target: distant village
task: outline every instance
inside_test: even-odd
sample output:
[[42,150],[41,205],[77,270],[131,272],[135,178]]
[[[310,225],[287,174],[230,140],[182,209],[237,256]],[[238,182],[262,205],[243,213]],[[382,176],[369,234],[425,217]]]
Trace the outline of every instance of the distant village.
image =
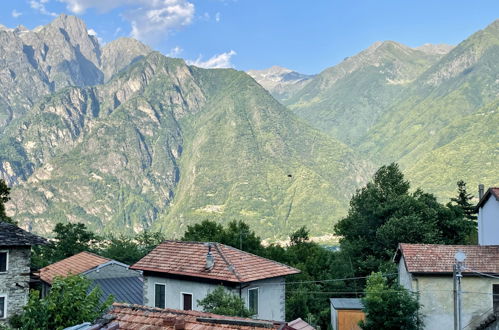
[[[104,307],[96,318],[70,325],[66,329],[249,329],[267,328],[304,330],[320,328],[308,314],[290,321],[286,317],[286,291],[302,272],[299,268],[265,258],[219,242],[203,242],[180,240],[162,241],[138,261],[131,265],[86,251],[78,253],[38,269],[32,269],[32,250],[51,243],[46,239],[30,233],[11,223],[0,221],[0,326],[7,328],[37,328],[36,324],[30,327],[22,323],[21,314],[29,312],[34,301],[39,303],[52,294],[68,294],[61,284],[67,278],[85,278],[88,284],[84,291],[90,295],[99,294],[93,303]],[[399,243],[397,248],[391,252],[398,287],[417,297],[418,309],[422,322],[413,328],[436,329],[499,329],[499,188],[493,187],[486,190],[481,185],[478,204],[473,208],[477,212],[478,244],[459,245]],[[374,314],[373,306],[366,310],[368,293],[363,297],[334,293],[320,300],[329,311],[329,328],[339,330],[369,328],[369,313]],[[240,316],[219,314],[206,311],[221,301],[233,298],[232,307],[241,308]],[[74,292],[67,301],[60,301],[50,308],[57,309],[57,304],[68,306],[82,298]],[[9,323],[14,316],[18,316],[17,325]],[[78,314],[86,312],[82,308],[71,312]],[[216,292],[222,297],[217,301]],[[238,300],[243,305],[236,307]]]

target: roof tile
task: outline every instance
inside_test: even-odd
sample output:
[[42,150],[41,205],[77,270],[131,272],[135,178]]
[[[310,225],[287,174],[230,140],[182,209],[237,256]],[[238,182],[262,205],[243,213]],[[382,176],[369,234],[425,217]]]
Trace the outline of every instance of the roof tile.
[[[217,243],[185,242],[183,241],[165,241],[159,245],[147,255],[130,268],[140,270],[205,278],[241,283],[299,273],[301,271],[280,263],[245,252],[223,244]],[[208,250],[208,246],[212,246],[211,251],[215,260],[214,267],[210,270],[205,270],[206,257]]]

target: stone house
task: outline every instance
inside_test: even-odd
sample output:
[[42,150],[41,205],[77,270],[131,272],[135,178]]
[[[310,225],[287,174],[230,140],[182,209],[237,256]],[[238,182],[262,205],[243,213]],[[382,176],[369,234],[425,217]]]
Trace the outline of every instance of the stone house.
[[28,302],[31,270],[30,268],[31,260],[31,246],[48,243],[45,239],[25,231],[17,226],[4,222],[0,222],[0,324],[5,323],[6,319],[21,312],[23,307]]
[[103,293],[100,301],[104,301],[109,295],[113,295],[115,301],[120,302],[136,304],[142,304],[143,281],[141,272],[129,269],[129,265],[88,252],[82,252],[52,264],[40,269],[40,278],[42,282],[42,296],[45,296],[49,290],[53,280],[56,276],[81,275],[93,282],[91,288],[99,286]]
[[220,285],[242,298],[246,305],[254,314],[254,318],[278,321],[284,321],[285,315],[285,276],[300,273],[297,269],[237,249],[220,243],[211,243],[172,241],[164,241],[146,256],[130,268],[144,271],[144,304],[152,307],[188,310],[202,310],[196,303]]

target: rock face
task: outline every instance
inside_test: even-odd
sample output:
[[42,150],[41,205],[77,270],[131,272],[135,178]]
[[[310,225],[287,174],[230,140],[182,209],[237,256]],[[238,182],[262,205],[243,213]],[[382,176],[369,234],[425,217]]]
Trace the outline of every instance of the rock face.
[[[345,212],[345,202],[351,193],[349,188],[364,183],[373,168],[345,145],[324,135],[304,124],[274,99],[247,74],[228,69],[206,70],[187,66],[183,60],[168,58],[131,39],[120,39],[110,43],[101,49],[79,19],[63,16],[47,26],[27,32],[40,39],[40,35],[51,34],[51,42],[67,48],[61,55],[70,66],[61,65],[59,75],[46,75],[48,96],[41,96],[6,126],[0,138],[0,176],[13,186],[8,212],[25,227],[45,234],[49,233],[56,222],[83,222],[99,232],[136,232],[150,227],[165,230],[171,236],[180,235],[188,224],[210,218],[223,222],[233,219],[246,220],[263,238],[282,237],[303,225],[304,219],[314,219],[306,225],[315,233],[319,233]],[[71,61],[76,48],[86,61]],[[86,34],[78,40],[78,33]]]
[[274,66],[265,70],[251,70],[246,72],[257,81],[260,85],[266,89],[277,99],[282,102],[284,102],[296,91],[301,89],[309,82],[313,75],[305,75],[289,69],[277,66]]
[[88,34],[86,24],[81,20],[73,16],[68,16],[63,14],[47,25],[39,27],[31,31],[22,26],[15,29],[0,28],[0,133],[14,119],[21,116],[43,96],[48,95],[68,86],[90,86],[100,84],[125,67],[134,60],[149,53],[151,49],[137,41],[132,42],[118,41],[102,50],[96,38]]

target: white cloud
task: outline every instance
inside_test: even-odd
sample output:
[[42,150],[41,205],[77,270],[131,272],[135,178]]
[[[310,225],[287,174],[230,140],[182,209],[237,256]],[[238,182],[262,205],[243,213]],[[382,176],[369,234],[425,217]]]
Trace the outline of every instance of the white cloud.
[[88,35],[93,36],[96,38],[97,38],[98,42],[102,45],[105,44],[104,40],[100,37],[99,37],[97,32],[93,29],[88,29],[87,31]]
[[169,57],[179,57],[179,56],[183,51],[183,49],[181,47],[177,46],[173,48],[172,48],[168,54],[166,55]]
[[235,51],[231,50],[231,51],[215,55],[209,59],[205,61],[202,60],[202,56],[200,56],[194,61],[187,61],[188,64],[193,65],[204,68],[232,68],[235,66],[231,62],[231,57],[237,54]]
[[131,27],[131,36],[144,42],[157,43],[166,37],[174,30],[188,25],[192,23],[194,17],[195,5],[187,0],[57,0],[66,4],[68,9],[72,12],[78,14],[84,13],[88,8],[93,8],[100,12],[105,12],[116,8],[125,7],[122,17],[130,23]]
[[11,14],[13,18],[17,18],[21,16],[24,13],[20,12],[19,12],[15,9],[13,10],[12,10]]
[[44,15],[53,16],[57,16],[57,14],[53,12],[48,11],[45,6],[46,2],[47,4],[49,0],[30,0],[29,3],[31,8],[36,10],[40,13]]
[[215,16],[215,20],[216,22],[220,22],[221,16],[220,12],[217,12]]

